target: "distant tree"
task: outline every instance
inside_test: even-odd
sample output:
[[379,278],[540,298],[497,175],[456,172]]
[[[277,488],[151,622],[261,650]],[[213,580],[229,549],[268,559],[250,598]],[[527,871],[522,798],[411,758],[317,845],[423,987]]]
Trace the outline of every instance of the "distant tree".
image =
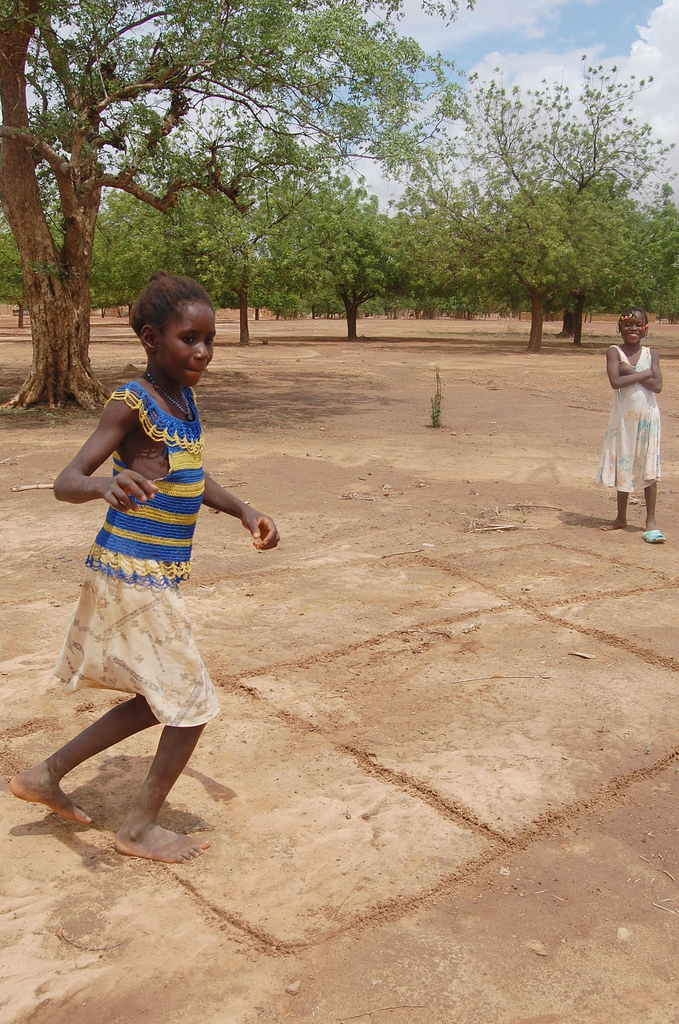
[[4,219],[0,218],[0,301],[18,305],[19,313],[19,326],[23,328],[24,299],[23,280],[19,253],[10,229]]
[[148,205],[140,202],[127,193],[109,193],[104,202],[97,221],[95,234],[90,285],[92,306],[104,308],[131,304],[144,286],[150,274],[160,267],[171,266],[172,260],[165,217]]
[[666,318],[673,322],[679,322],[679,213],[671,189],[668,185],[664,190],[660,202],[645,209],[638,218],[636,236],[640,239],[639,252],[642,279],[635,288],[635,298],[624,303],[634,302],[656,312],[660,318]]
[[260,132],[243,136],[241,145],[230,166],[213,189],[206,194],[186,195],[178,205],[177,230],[185,234],[184,248],[191,247],[194,273],[213,294],[218,295],[226,288],[235,295],[240,311],[240,344],[249,345],[248,310],[252,292],[259,290],[269,268],[269,245],[272,238],[281,233],[282,226],[300,211],[304,204],[327,180],[333,162],[326,146],[302,145],[288,137],[272,137]]
[[630,198],[611,195],[608,186],[601,188],[594,186],[570,198],[568,205],[568,231],[574,254],[569,284],[562,299],[562,305],[572,311],[572,332],[574,345],[581,345],[583,317],[586,310],[619,306],[619,296],[637,292],[646,273],[647,254],[643,250],[649,238],[649,232],[642,219],[636,202]]
[[605,275],[631,253],[621,214],[626,200],[646,194],[666,172],[663,159],[666,149],[652,138],[649,126],[638,124],[629,113],[634,96],[649,83],[642,81],[619,82],[615,68],[609,72],[600,67],[586,67],[579,92],[573,97],[566,85],[559,84],[528,92],[524,98],[517,86],[509,93],[501,82],[473,80],[465,129],[455,140],[435,145],[415,171],[406,200],[412,209],[433,205],[446,215],[463,261],[488,276],[488,288],[500,297],[509,293],[512,277],[530,299],[532,315],[529,350],[540,351],[545,303],[559,294],[570,294],[574,300],[575,340],[579,340],[583,308],[599,274]]
[[379,211],[377,198],[369,196],[363,188],[355,188],[345,179],[322,189],[305,206],[300,217],[300,238],[299,261],[303,268],[300,273],[305,282],[304,291],[308,296],[328,294],[341,301],[347,321],[348,340],[356,340],[358,313],[364,304],[395,289],[397,285],[397,270],[393,245],[394,239],[390,217]]
[[451,241],[447,223],[435,208],[408,215],[401,211],[392,220],[392,246],[396,277],[393,288],[393,304],[413,311],[416,316],[422,313],[430,315],[437,311],[452,308],[466,308],[468,295],[464,290],[466,275],[451,250]]

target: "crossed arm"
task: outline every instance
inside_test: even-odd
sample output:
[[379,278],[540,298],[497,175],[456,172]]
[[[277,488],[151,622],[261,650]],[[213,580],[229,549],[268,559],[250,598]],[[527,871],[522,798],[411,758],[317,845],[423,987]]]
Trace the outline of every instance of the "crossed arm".
[[607,372],[611,387],[616,390],[636,384],[641,384],[649,390],[656,394],[660,394],[662,390],[662,374],[659,363],[659,356],[656,350],[651,347],[651,368],[646,370],[638,371],[632,366],[622,361],[616,346],[611,346],[607,353]]

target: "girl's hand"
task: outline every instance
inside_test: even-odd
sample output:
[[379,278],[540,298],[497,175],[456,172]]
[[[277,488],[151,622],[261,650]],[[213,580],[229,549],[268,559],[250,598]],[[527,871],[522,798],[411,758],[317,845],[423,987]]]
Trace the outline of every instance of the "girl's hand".
[[250,506],[222,488],[206,472],[205,477],[205,490],[203,498],[203,504],[220,512],[226,513],[239,519],[252,536],[254,546],[259,550],[267,550],[276,547],[280,538],[275,524],[271,518],[258,512]]
[[620,360],[618,368],[618,372],[622,375],[629,374],[637,372],[635,368],[629,364],[624,362]]
[[152,500],[159,489],[154,483],[140,474],[126,468],[109,481],[103,494],[104,499],[116,510],[125,511],[134,511],[139,503],[144,503],[148,500]]
[[272,519],[267,516],[251,510],[251,514],[246,514],[242,521],[245,528],[249,530],[253,538],[253,544],[259,550],[268,550],[277,546],[280,539],[278,531]]

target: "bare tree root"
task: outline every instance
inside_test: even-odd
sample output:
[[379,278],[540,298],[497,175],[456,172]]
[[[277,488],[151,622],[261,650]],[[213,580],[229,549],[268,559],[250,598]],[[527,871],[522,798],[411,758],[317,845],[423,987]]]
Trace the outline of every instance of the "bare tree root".
[[18,392],[5,404],[6,408],[26,409],[40,403],[46,403],[49,408],[62,408],[71,400],[83,409],[94,410],[105,403],[110,393],[93,375],[85,373],[75,375],[57,385],[52,379],[47,379],[41,374],[31,373]]

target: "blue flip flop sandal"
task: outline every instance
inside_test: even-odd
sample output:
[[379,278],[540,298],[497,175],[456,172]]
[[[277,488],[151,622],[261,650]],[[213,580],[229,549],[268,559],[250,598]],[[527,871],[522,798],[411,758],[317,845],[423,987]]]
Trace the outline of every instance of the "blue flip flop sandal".
[[646,542],[652,544],[661,544],[667,542],[664,536],[659,529],[642,532],[642,539]]

